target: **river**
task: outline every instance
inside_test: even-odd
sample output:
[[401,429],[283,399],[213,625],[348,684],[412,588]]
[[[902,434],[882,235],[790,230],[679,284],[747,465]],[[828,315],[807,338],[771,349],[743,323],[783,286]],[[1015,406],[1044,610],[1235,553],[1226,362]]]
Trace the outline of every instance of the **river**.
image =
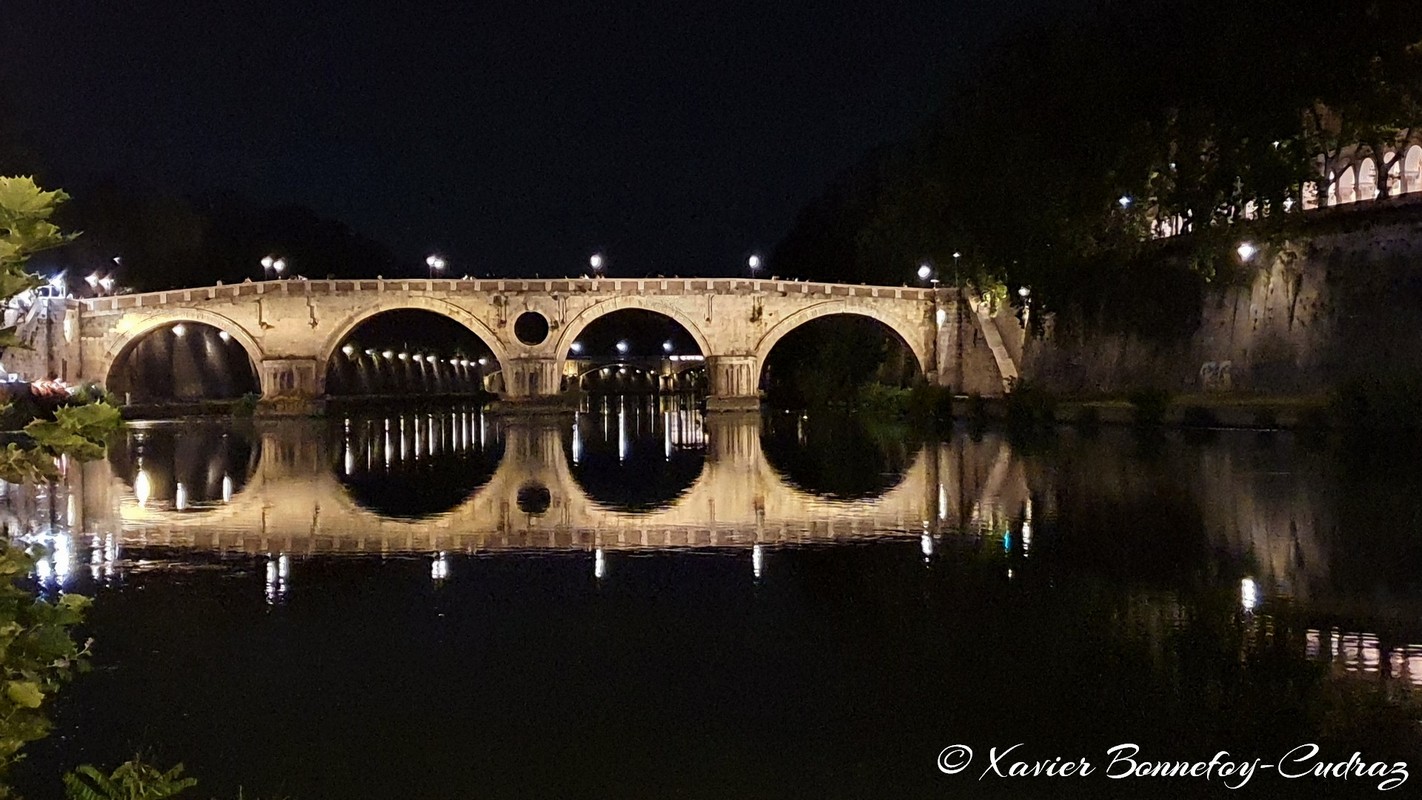
[[[160,763],[184,763],[206,797],[397,798],[628,796],[1198,796],[1227,791],[1220,779],[1119,781],[1103,777],[1112,745],[1136,743],[1145,759],[1208,759],[1219,750],[1272,763],[1299,744],[1319,742],[1319,761],[1417,759],[1416,694],[1422,690],[1422,469],[1402,445],[1340,446],[1278,433],[1149,434],[1062,430],[1043,442],[960,428],[937,438],[897,425],[800,414],[705,417],[693,407],[611,397],[572,417],[491,417],[465,407],[295,422],[193,421],[133,424],[98,462],[67,464],[63,479],[45,487],[4,486],[5,523],[50,548],[35,577],[42,593],[78,592],[96,598],[81,635],[93,638],[93,666],[55,701],[55,734],[32,746],[15,779],[28,798],[59,797],[58,774],[84,761],[111,766],[141,750]],[[1023,743],[1012,759],[1089,759],[1098,773],[1079,779],[982,777],[989,749]],[[1251,778],[1256,797],[1376,788],[1377,780],[1288,780],[1270,772]],[[954,743],[974,749],[971,768],[944,775],[939,756]]]

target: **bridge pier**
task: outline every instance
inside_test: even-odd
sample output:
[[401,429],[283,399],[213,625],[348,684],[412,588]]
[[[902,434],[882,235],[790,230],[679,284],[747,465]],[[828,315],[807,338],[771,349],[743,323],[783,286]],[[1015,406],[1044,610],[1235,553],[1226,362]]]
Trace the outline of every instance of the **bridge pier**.
[[264,358],[259,367],[259,376],[262,396],[256,413],[263,416],[308,416],[321,413],[324,409],[324,365],[314,358]]
[[760,366],[757,358],[753,355],[708,356],[706,360],[709,384],[709,392],[706,407],[708,411],[758,411],[760,406],[759,388]]
[[538,357],[525,356],[511,358],[504,368],[504,391],[501,398],[501,404],[521,406],[525,408],[556,407],[562,408],[570,402],[563,395],[557,359],[550,357]]

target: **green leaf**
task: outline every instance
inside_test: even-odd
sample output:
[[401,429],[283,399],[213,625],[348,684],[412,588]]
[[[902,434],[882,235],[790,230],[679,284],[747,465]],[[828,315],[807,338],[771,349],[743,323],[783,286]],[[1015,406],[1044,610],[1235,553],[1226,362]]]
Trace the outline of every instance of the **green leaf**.
[[6,696],[12,701],[23,708],[38,708],[43,702],[44,694],[37,682],[29,681],[11,681],[6,683]]

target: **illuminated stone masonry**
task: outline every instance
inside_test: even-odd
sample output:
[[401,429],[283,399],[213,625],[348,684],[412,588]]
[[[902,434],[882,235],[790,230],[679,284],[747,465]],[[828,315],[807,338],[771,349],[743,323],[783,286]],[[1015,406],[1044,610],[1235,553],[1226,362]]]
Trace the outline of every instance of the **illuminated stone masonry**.
[[[704,356],[709,378],[709,410],[740,410],[758,407],[762,364],[777,342],[799,326],[822,317],[843,314],[874,318],[903,340],[930,382],[965,392],[1000,395],[1017,372],[1009,344],[1013,327],[949,289],[867,286],[756,279],[580,279],[552,280],[375,279],[371,280],[278,280],[56,302],[58,336],[41,358],[51,369],[62,361],[70,380],[105,381],[118,358],[155,330],[187,322],[210,325],[238,342],[254,364],[265,404],[299,410],[324,397],[327,366],[351,331],[378,313],[409,309],[431,311],[462,323],[490,348],[501,369],[502,397],[512,403],[545,401],[561,394],[573,343],[588,325],[611,312],[635,308],[667,316],[684,327]],[[547,321],[547,335],[530,344],[514,334],[514,321],[533,312]],[[998,313],[1012,324],[1010,309]]]

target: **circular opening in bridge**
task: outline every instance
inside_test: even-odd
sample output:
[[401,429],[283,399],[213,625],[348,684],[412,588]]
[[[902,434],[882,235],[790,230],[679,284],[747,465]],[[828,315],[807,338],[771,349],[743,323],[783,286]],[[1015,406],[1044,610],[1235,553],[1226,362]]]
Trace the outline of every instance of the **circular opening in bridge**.
[[213,326],[196,322],[184,321],[164,325],[137,338],[115,359],[105,382],[106,388],[120,399],[137,404],[229,400],[260,392],[260,384],[255,367],[248,353],[235,337]]
[[526,311],[518,316],[514,324],[514,332],[519,341],[526,345],[532,346],[540,344],[547,339],[550,329],[548,321],[543,315],[535,311]]
[[597,318],[579,332],[565,355],[563,380],[565,387],[593,394],[632,395],[705,394],[707,385],[704,355],[692,334],[678,322],[663,314],[639,309],[623,309]]
[[520,486],[516,498],[517,506],[521,512],[531,515],[541,515],[547,512],[551,505],[552,498],[550,490],[544,485],[537,483],[531,483]]
[[332,397],[385,398],[406,403],[411,396],[454,398],[477,398],[502,391],[500,366],[491,349],[477,334],[456,320],[431,311],[404,309],[379,313],[367,319],[350,332],[332,353],[327,364],[326,391]]
[[811,320],[789,332],[775,344],[765,359],[759,381],[768,405],[778,409],[828,409],[897,412],[907,402],[909,390],[923,379],[917,358],[906,342],[889,327],[872,318],[848,314],[835,314]]
[[701,410],[693,397],[592,397],[586,410],[576,414],[569,430],[565,429],[565,451],[573,476],[591,501],[605,509],[634,513],[650,511],[671,506],[692,486],[703,470],[707,445]]
[[463,505],[491,480],[503,453],[503,440],[499,426],[472,405],[435,412],[340,417],[332,420],[332,440],[340,443],[335,456],[334,470],[355,503],[384,518],[420,519],[445,514]]
[[218,422],[192,420],[180,423],[135,424],[110,441],[107,458],[113,472],[131,488],[136,499],[145,509],[189,512],[215,508],[225,504],[241,493],[258,468],[261,446],[250,430]]

